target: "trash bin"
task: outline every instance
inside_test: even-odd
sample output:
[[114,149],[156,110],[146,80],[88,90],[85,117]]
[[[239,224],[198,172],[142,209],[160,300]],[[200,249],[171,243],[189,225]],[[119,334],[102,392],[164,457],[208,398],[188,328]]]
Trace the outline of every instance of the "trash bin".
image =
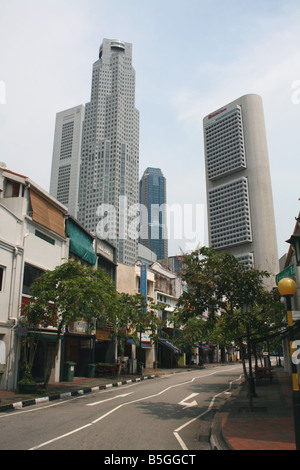
[[74,362],[69,361],[64,364],[64,381],[71,382],[73,381],[74,375],[74,371],[76,363]]
[[90,378],[94,378],[95,376],[95,374],[96,364],[88,364],[88,377]]
[[142,362],[138,362],[137,365],[137,374],[142,375],[143,375],[143,364]]

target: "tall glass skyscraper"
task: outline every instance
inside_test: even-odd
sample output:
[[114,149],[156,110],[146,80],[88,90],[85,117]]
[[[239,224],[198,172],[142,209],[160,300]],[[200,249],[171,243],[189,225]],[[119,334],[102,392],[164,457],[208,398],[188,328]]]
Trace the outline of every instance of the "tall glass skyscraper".
[[129,231],[131,218],[137,215],[129,209],[138,204],[139,162],[139,113],[135,106],[135,71],[132,65],[132,45],[118,40],[104,39],[99,52],[99,58],[93,65],[91,96],[90,102],[86,104],[83,128],[80,177],[79,184],[79,201],[78,220],[89,232],[96,232],[100,220],[104,221],[101,227],[101,236],[110,240],[118,248],[118,261],[127,264],[134,264],[137,258],[138,238]]
[[248,267],[254,267],[260,270],[266,270],[271,273],[270,288],[279,269],[276,233],[268,152],[262,101],[261,97],[250,93],[224,106],[205,117],[203,121],[205,150],[209,242],[210,246],[219,251],[229,251],[238,258]]
[[141,212],[140,243],[147,247],[157,255],[157,259],[163,259],[168,257],[168,239],[167,232],[166,209],[166,179],[159,168],[147,168],[144,173],[140,181],[140,204],[145,207],[146,210]]

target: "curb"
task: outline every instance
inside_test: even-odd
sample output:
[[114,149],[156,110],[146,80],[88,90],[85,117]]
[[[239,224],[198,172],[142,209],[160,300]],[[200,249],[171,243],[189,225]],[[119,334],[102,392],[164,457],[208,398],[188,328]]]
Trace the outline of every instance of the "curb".
[[223,419],[228,417],[231,405],[235,400],[240,391],[244,381],[241,375],[234,386],[231,382],[229,389],[230,391],[230,397],[222,399],[218,406],[216,413],[211,424],[210,433],[210,437],[209,441],[212,450],[217,450],[221,451],[226,450],[232,450],[223,435],[222,429],[222,425]]
[[89,387],[69,392],[67,392],[40,397],[30,399],[0,406],[0,412],[12,410],[19,410],[26,407],[46,402],[49,402],[57,400],[62,399],[79,396],[90,393],[111,388],[114,387],[118,387],[132,383],[138,382],[149,379],[153,379],[160,375],[149,375],[122,381],[93,387]]
[[211,426],[210,441],[210,445],[212,450],[222,451],[227,450],[232,450],[231,448],[226,441],[223,436],[222,429],[222,422],[223,418],[228,416],[228,412],[219,411],[218,413],[217,411],[215,418],[214,418]]

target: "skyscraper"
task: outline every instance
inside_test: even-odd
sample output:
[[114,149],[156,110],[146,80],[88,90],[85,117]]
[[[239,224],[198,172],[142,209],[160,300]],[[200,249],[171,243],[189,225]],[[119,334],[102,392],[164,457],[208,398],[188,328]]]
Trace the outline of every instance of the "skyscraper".
[[67,207],[70,215],[77,217],[78,205],[79,184],[80,164],[82,137],[82,130],[85,110],[83,104],[56,114],[56,119],[54,141],[53,149],[52,166],[49,193]]
[[230,252],[242,261],[246,266],[268,271],[273,275],[269,282],[271,287],[274,280],[274,276],[278,271],[278,261],[277,244],[269,163],[262,100],[261,96],[250,94],[238,99],[209,114],[203,119],[205,152],[209,242],[210,246],[217,250]]
[[158,259],[163,259],[168,257],[168,244],[166,214],[166,179],[159,168],[147,168],[144,173],[140,181],[140,204],[145,207],[146,211],[141,213],[141,230],[140,243],[147,247],[156,254]]
[[[135,71],[132,65],[132,45],[118,40],[104,39],[99,52],[99,58],[93,65],[91,96],[90,102],[86,104],[82,143],[78,220],[89,231],[96,232],[100,219],[108,209],[110,223],[114,225],[113,230],[107,230],[107,237],[118,249],[118,261],[127,264],[134,264],[137,257],[138,238],[130,235],[130,208],[138,203],[139,157],[139,113],[135,106]],[[105,237],[105,224],[103,224],[101,238]]]

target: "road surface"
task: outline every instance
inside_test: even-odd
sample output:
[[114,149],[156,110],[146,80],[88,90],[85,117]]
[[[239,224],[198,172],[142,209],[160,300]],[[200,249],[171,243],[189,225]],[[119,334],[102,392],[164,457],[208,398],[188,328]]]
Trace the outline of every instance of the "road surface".
[[[239,378],[243,370],[238,363],[204,369],[194,370],[142,381],[89,394],[34,406],[18,411],[12,411],[0,414],[0,449],[5,450],[103,450],[108,451],[136,450],[187,451],[204,449],[209,451],[209,430],[214,411],[214,405],[218,397],[223,397],[230,393],[231,384]],[[111,454],[110,459],[116,458]]]

